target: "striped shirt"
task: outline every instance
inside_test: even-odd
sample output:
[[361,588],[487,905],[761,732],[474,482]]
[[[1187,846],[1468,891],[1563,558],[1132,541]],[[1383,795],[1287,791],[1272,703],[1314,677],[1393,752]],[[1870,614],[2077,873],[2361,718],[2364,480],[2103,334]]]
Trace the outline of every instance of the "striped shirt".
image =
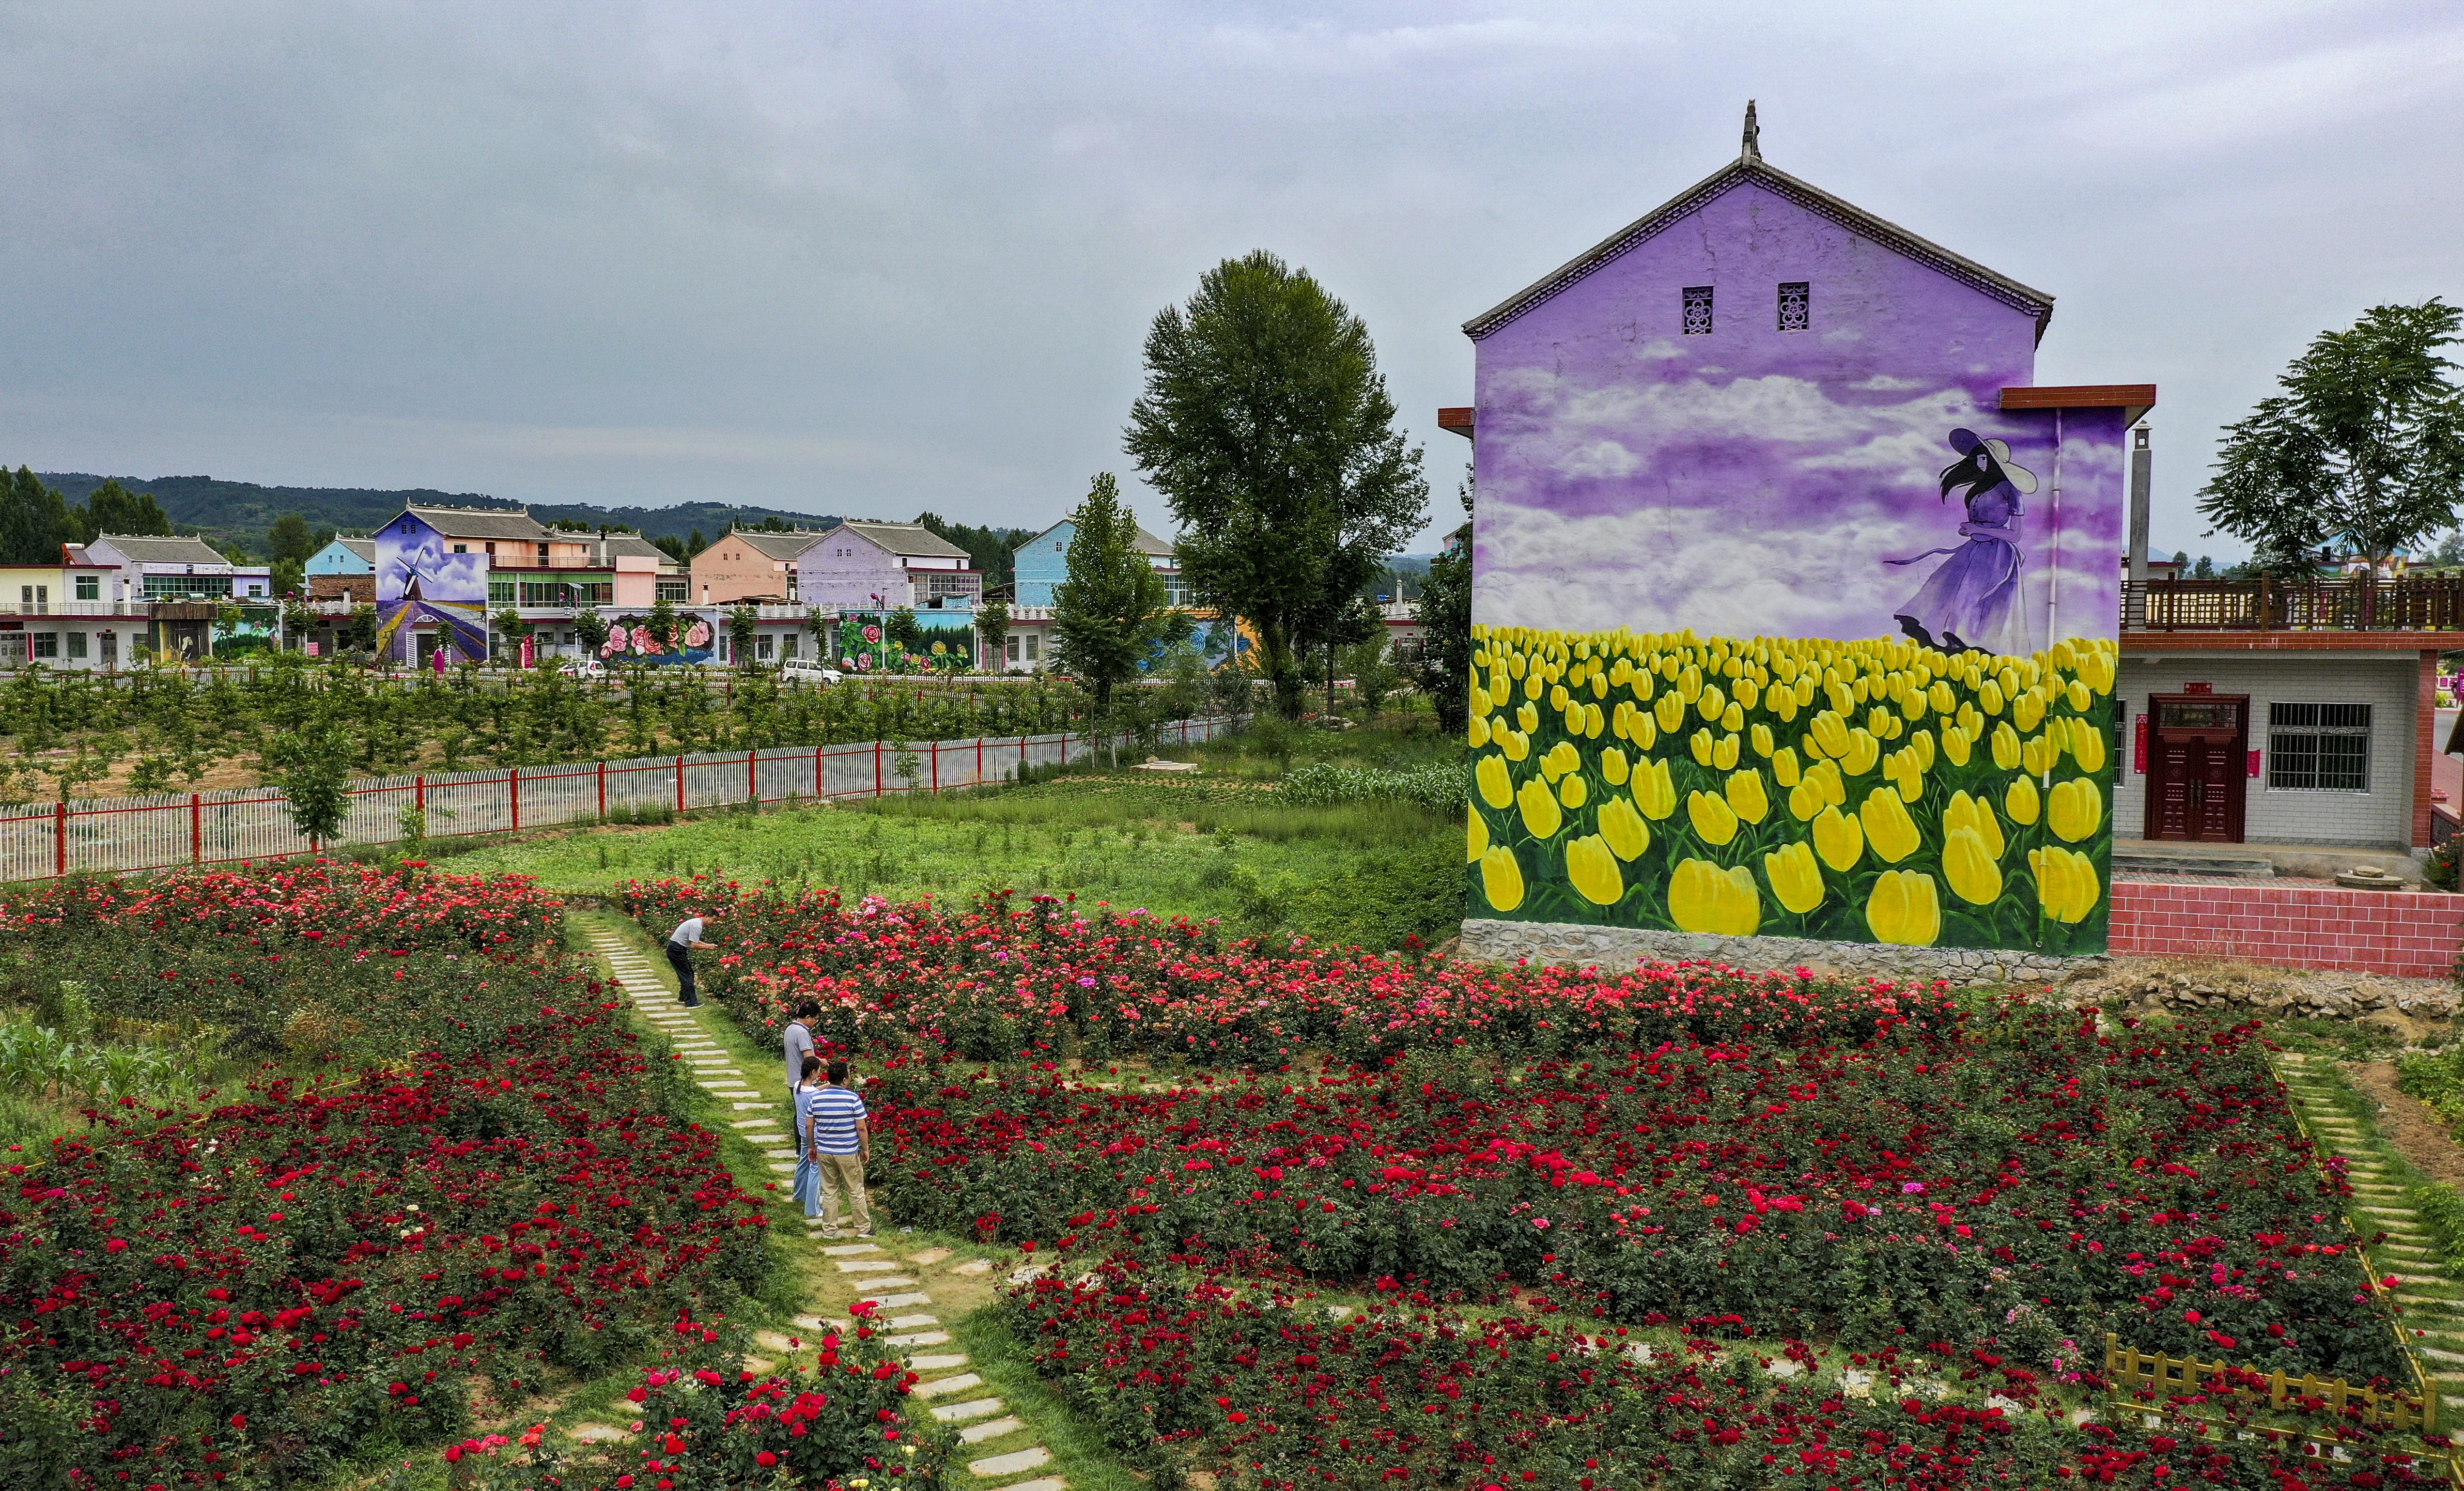
[[869,1116],[861,1097],[847,1088],[827,1085],[817,1088],[799,1088],[797,1095],[800,1133],[808,1125],[814,1137],[813,1151],[824,1154],[856,1154],[859,1151],[855,1125]]

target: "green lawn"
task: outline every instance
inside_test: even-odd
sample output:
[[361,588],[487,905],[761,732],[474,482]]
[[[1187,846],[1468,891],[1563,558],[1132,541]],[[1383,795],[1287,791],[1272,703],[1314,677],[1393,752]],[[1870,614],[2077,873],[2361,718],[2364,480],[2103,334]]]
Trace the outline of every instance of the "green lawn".
[[1073,774],[1031,784],[959,794],[732,814],[657,827],[610,825],[547,839],[493,844],[450,862],[459,873],[529,873],[559,891],[604,894],[625,880],[713,871],[741,881],[839,887],[850,897],[962,899],[999,888],[1050,893],[1170,915],[1218,918],[1244,932],[1287,930],[1331,940],[1389,948],[1415,934],[1432,942],[1451,933],[1462,913],[1461,825],[1389,800],[1306,808],[1279,802],[1274,783],[1218,755],[1199,776],[1157,778],[1140,773]]

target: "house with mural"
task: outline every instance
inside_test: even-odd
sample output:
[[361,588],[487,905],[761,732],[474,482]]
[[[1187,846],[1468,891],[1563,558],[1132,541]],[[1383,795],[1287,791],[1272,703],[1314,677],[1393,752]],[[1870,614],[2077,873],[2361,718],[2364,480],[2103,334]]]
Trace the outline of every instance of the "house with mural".
[[1806,946],[1980,949],[2015,959],[2102,952],[2107,939],[2128,430],[2155,399],[2149,386],[2039,387],[2033,373],[2053,297],[1771,165],[1750,109],[1737,158],[1465,323],[1475,356],[1475,403],[1441,420],[1474,440],[1474,650],[1467,943],[1510,948],[1517,924],[1619,929],[1637,948],[1683,954],[1717,937],[1722,955],[1777,965],[1807,956]]

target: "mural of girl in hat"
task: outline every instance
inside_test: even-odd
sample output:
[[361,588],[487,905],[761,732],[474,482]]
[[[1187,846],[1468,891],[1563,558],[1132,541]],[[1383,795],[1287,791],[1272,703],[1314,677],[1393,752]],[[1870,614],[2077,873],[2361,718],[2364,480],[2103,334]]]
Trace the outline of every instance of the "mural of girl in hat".
[[1957,531],[1967,541],[1957,548],[1940,548],[1904,559],[1885,559],[1890,566],[1912,564],[1935,555],[1949,556],[1895,615],[1903,632],[1922,643],[1954,653],[1972,647],[1994,653],[2025,655],[2031,650],[2020,602],[2019,526],[2021,496],[2037,491],[2035,474],[2012,461],[2008,443],[1955,428],[1947,441],[1961,457],[1940,473],[1940,493],[1945,502],[1954,490],[1961,492],[1967,515]]

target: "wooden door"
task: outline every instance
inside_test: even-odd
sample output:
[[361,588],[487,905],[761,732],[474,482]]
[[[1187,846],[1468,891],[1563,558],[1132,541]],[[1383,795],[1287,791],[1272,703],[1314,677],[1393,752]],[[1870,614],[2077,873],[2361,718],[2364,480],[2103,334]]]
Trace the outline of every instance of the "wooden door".
[[2151,697],[2151,751],[2144,834],[2150,841],[2240,843],[2244,832],[2248,712],[2248,696],[2183,695]]

